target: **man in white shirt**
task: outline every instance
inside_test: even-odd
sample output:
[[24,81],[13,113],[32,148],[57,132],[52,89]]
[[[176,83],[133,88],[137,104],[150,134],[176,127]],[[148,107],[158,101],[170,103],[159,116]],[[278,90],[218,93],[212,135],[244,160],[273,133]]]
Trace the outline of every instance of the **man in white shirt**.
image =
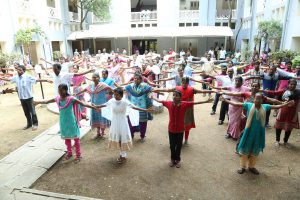
[[[58,90],[58,86],[63,83],[67,85],[68,87],[68,93],[71,94],[70,83],[73,76],[79,76],[84,75],[89,73],[94,72],[94,69],[89,70],[81,73],[62,73],[61,69],[62,69],[61,65],[59,63],[55,63],[54,65],[53,63],[53,73],[49,74],[46,70],[47,75],[50,75],[53,79],[53,81],[47,81],[53,83],[54,81],[54,86],[55,96],[57,96],[59,95]],[[46,80],[41,80],[44,81]]]
[[32,128],[33,131],[37,129],[38,125],[38,121],[37,117],[33,103],[33,94],[32,90],[33,86],[38,80],[33,76],[26,74],[25,75],[26,68],[24,65],[20,65],[17,69],[18,76],[14,76],[10,79],[0,77],[0,80],[7,81],[9,81],[16,84],[17,86],[19,99],[20,99],[23,110],[27,120],[27,125],[22,129],[25,130],[31,128]]
[[221,60],[225,60],[226,56],[226,50],[224,50],[223,46],[222,49],[220,51],[220,55],[219,59]]

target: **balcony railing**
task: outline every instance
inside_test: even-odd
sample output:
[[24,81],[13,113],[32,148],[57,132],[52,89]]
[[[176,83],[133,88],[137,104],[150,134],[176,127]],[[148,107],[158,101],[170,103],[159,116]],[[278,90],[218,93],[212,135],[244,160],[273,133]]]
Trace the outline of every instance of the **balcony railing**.
[[131,22],[135,22],[152,21],[156,21],[157,19],[157,11],[153,11],[146,10],[139,12],[131,12]]
[[[224,9],[222,10],[217,10],[216,13],[216,18],[219,19],[228,19],[230,15],[230,10],[228,9]],[[232,11],[232,18],[234,21],[237,17],[237,13],[235,9],[233,10]]]
[[49,7],[48,8],[48,16],[49,18],[60,19],[60,15],[58,9],[57,8]]
[[182,23],[197,23],[199,20],[199,10],[180,10],[179,13],[179,22]]
[[80,18],[78,13],[73,12],[69,12],[69,20],[72,22],[80,22]]
[[26,0],[28,1],[24,0],[18,0],[16,3],[18,10],[19,13],[26,14],[32,14],[31,10],[31,6],[30,1]]

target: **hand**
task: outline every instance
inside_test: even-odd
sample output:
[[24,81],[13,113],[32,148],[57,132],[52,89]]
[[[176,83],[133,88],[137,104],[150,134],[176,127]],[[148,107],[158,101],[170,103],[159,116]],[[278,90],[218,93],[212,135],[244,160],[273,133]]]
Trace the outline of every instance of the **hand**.
[[153,113],[154,112],[153,105],[151,108],[150,106],[147,110],[147,112]]
[[5,93],[13,93],[15,90],[12,88],[6,88],[6,89],[2,91]]
[[221,95],[219,98],[220,101],[225,101],[224,97]]
[[95,72],[95,69],[90,69],[92,70],[88,70],[91,72]]
[[51,80],[47,80],[48,83],[53,83],[53,81]]
[[295,104],[294,100],[292,100],[288,102],[287,105],[289,107],[295,106],[293,105]]
[[212,97],[208,97],[210,98],[207,100],[208,103],[213,101],[214,99]]
[[45,61],[45,59],[44,58],[40,58],[40,60]]
[[36,106],[40,103],[36,101],[33,101],[33,105]]

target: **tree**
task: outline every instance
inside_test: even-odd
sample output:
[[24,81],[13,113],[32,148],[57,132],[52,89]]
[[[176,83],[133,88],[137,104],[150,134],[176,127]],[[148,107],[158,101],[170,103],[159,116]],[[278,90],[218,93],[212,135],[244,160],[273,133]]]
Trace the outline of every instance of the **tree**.
[[275,44],[275,47],[279,44],[281,39],[282,33],[282,23],[279,21],[273,20],[269,20],[271,21],[265,21],[259,22],[258,27],[258,38],[260,38],[263,42],[264,40],[264,45],[263,50],[266,51],[268,50],[269,44],[272,41],[270,40],[274,40]]
[[35,34],[42,37],[46,40],[48,40],[48,39],[44,31],[43,32],[40,26],[36,24],[34,28],[31,28],[19,29],[16,34],[15,39],[15,44],[20,45],[21,45],[23,55],[24,53],[24,45],[26,45],[28,49],[27,49],[29,53],[30,48],[30,44],[32,40],[32,36]]
[[241,30],[244,22],[242,18],[240,20],[240,26],[236,34],[236,35],[234,43],[234,50],[236,50],[236,46],[238,37]]
[[94,15],[102,20],[106,20],[110,19],[110,15],[109,10],[111,4],[111,0],[72,0],[73,4],[80,9],[80,29],[83,30],[83,24],[87,17],[88,13],[93,12]]
[[[229,10],[228,23],[228,27],[231,28],[232,20],[232,16],[233,6],[234,0],[227,0],[227,2]],[[231,37],[229,37],[229,47],[230,51],[232,49],[231,46]]]

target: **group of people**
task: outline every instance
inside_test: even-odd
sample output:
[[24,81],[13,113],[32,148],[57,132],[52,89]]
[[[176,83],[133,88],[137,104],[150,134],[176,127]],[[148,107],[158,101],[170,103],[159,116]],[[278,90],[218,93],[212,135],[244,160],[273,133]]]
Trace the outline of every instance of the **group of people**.
[[[299,128],[298,115],[298,105],[300,94],[298,81],[300,76],[300,65],[295,70],[291,69],[292,63],[264,62],[260,59],[255,59],[250,63],[240,62],[239,51],[232,57],[223,57],[218,60],[214,59],[214,54],[208,51],[203,57],[193,57],[190,51],[177,53],[170,48],[169,51],[165,51],[160,55],[150,50],[141,55],[136,51],[134,55],[129,56],[112,52],[108,54],[105,49],[94,56],[88,56],[84,54],[75,53],[71,62],[62,59],[60,63],[41,60],[51,64],[52,72],[48,72],[49,68],[44,68],[44,77],[38,78],[31,73],[25,73],[30,70],[23,65],[15,63],[16,75],[11,78],[0,74],[0,80],[16,83],[16,89],[4,89],[1,94],[17,92],[27,120],[24,130],[30,128],[36,130],[38,126],[38,120],[35,110],[35,105],[51,103],[56,103],[60,112],[60,133],[65,142],[67,148],[66,161],[73,156],[71,144],[71,139],[75,141],[76,162],[81,161],[80,138],[80,120],[90,118],[91,128],[96,130],[95,138],[103,138],[107,129],[109,128],[109,147],[120,149],[120,154],[117,160],[120,164],[126,162],[127,152],[132,146],[132,141],[135,132],[140,132],[140,141],[145,142],[148,122],[153,119],[152,113],[159,107],[166,107],[169,113],[169,123],[168,127],[171,156],[170,167],[181,168],[181,149],[183,144],[188,145],[190,130],[195,127],[194,110],[194,105],[213,102],[211,116],[216,114],[218,103],[221,99],[221,105],[218,124],[223,125],[227,116],[228,120],[228,126],[225,137],[237,140],[236,152],[241,155],[239,174],[245,173],[248,164],[249,171],[255,174],[260,174],[255,167],[257,155],[265,148],[265,128],[269,126],[270,109],[280,110],[276,113],[276,146],[279,146],[281,131],[285,130],[284,145],[288,147],[288,140],[293,128]],[[54,83],[55,96],[49,100],[39,101],[33,100],[32,86],[37,82],[43,82]],[[204,101],[195,102],[194,97],[198,92],[209,98]],[[173,99],[169,101],[161,98],[163,94],[173,92]],[[198,89],[194,86],[196,82],[202,83],[202,89]],[[86,107],[92,109],[89,116]],[[212,93],[216,93],[213,100]],[[91,77],[86,75],[92,73]]]

